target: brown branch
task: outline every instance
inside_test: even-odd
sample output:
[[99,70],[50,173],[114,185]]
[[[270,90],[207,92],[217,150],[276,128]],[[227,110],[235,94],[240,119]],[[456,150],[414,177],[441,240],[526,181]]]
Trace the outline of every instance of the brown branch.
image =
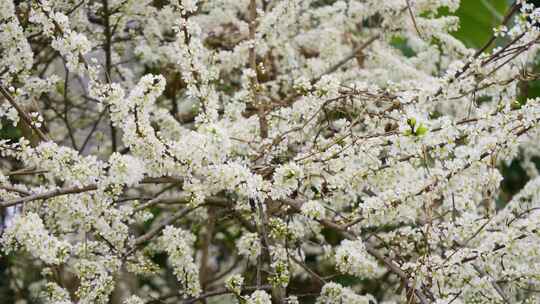
[[203,290],[206,289],[207,283],[209,280],[210,274],[210,270],[208,266],[209,252],[212,241],[215,226],[216,218],[215,210],[211,206],[207,210],[208,216],[206,230],[203,236],[201,260],[200,264],[199,277],[201,287]]
[[10,177],[12,176],[16,176],[29,175],[46,173],[49,171],[45,170],[36,170],[32,168],[28,169],[23,169],[12,171],[6,174],[6,176]]
[[[112,43],[112,33],[110,23],[110,19],[109,4],[108,0],[102,0],[103,9],[104,33],[105,38],[105,42],[103,47],[105,52],[105,61],[106,59],[105,68],[106,68],[105,72],[106,78],[108,83],[111,83],[112,79],[111,77],[112,67],[112,49],[111,51]],[[117,152],[117,135],[116,129],[111,121],[109,124],[110,128],[110,132],[112,148],[112,152]]]
[[[21,204],[32,201],[39,200],[43,200],[58,196],[81,193],[86,192],[97,190],[97,185],[95,184],[85,186],[81,187],[75,186],[76,187],[63,188],[57,189],[20,198],[8,201],[0,202],[0,208],[4,208]],[[181,182],[184,180],[170,177],[165,177],[163,178],[146,178],[141,181],[141,183],[172,183]]]
[[7,186],[0,185],[0,189],[5,190],[11,192],[15,192],[24,195],[30,195],[30,193],[22,189],[19,189],[15,187]]
[[0,92],[4,97],[10,104],[12,106],[15,108],[19,115],[24,121],[36,134],[40,139],[40,140],[45,142],[50,140],[47,135],[43,133],[40,129],[35,126],[31,118],[30,117],[21,106],[17,104],[17,103],[9,93],[4,86],[0,85]]
[[0,202],[0,208],[4,208],[21,204],[32,201],[39,200],[43,200],[58,196],[60,196],[85,192],[92,191],[97,189],[97,185],[91,185],[83,187],[77,187],[63,188],[32,195],[8,201]]
[[418,36],[422,38],[422,36],[419,29],[417,25],[416,19],[413,12],[410,2],[410,0],[406,0],[407,6],[407,8],[413,23],[413,25],[418,35]]
[[253,101],[254,106],[257,110],[257,114],[259,119],[259,124],[260,134],[261,138],[268,138],[268,122],[266,118],[265,108],[263,104],[260,103],[259,95],[260,85],[258,80],[259,76],[256,59],[255,37],[256,33],[257,23],[257,7],[256,0],[250,0],[248,8],[249,18],[249,38],[251,42],[249,49],[249,62],[250,68],[256,74],[250,77],[250,82]]
[[161,232],[166,226],[170,225],[179,219],[185,216],[199,207],[186,207],[176,212],[172,215],[161,222],[147,233],[135,239],[133,247],[128,253],[128,255],[137,247],[150,240]]
[[314,278],[321,284],[319,285],[323,285],[327,283],[325,279],[320,276],[314,271],[307,266],[304,262],[297,259],[291,254],[288,253],[288,250],[287,252],[290,259],[298,265],[300,266]]

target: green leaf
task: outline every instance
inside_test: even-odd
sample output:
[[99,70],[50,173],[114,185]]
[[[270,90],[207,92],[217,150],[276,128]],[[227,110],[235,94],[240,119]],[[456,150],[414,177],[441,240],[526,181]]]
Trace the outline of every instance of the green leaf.
[[511,109],[513,110],[517,110],[521,108],[522,105],[521,104],[518,100],[513,100],[515,101],[512,101],[511,105]]
[[1,119],[3,120],[0,123],[0,139],[5,139],[18,140],[22,135],[21,130],[13,125],[12,122],[5,119]]
[[407,123],[411,128],[415,128],[414,127],[416,124],[416,119],[414,118],[409,118],[407,119]]
[[420,124],[416,131],[416,136],[421,136],[425,135],[428,131],[428,128],[422,124]]
[[416,55],[416,54],[412,48],[408,45],[407,41],[404,37],[400,36],[393,36],[391,39],[390,44],[394,47],[400,50],[405,57],[412,57]]
[[460,19],[460,29],[452,34],[456,37],[470,47],[479,48],[483,46],[490,38],[492,36],[493,28],[501,24],[501,19],[505,14],[509,6],[508,0],[466,0],[461,2],[460,8],[457,10],[456,14]]

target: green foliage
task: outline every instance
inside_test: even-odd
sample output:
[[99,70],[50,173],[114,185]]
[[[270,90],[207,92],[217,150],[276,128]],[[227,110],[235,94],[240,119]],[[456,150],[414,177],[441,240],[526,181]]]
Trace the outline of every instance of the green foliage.
[[511,200],[512,196],[519,192],[525,185],[529,180],[529,179],[524,169],[521,164],[522,159],[517,159],[508,164],[504,164],[500,165],[500,169],[501,173],[504,177],[501,183],[501,192],[497,203],[497,207],[500,208],[504,207],[507,202]]
[[0,139],[8,139],[15,140],[19,139],[22,135],[20,129],[16,127],[10,122],[6,120],[2,120],[0,123],[1,128],[0,129]]
[[509,4],[507,0],[462,0],[460,7],[456,13],[459,18],[460,16],[460,29],[454,33],[455,37],[464,42],[468,47],[481,48],[490,38],[492,36],[493,28],[499,25],[507,10],[508,10]]
[[391,45],[395,47],[401,51],[404,56],[408,57],[412,57],[416,54],[412,48],[407,44],[407,40],[404,37],[400,36],[393,36],[391,40]]

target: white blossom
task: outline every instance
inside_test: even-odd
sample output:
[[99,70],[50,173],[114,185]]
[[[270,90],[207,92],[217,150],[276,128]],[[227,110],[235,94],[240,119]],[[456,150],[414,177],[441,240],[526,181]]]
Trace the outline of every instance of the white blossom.
[[252,261],[256,261],[257,257],[261,254],[261,250],[260,241],[256,233],[244,233],[241,238],[237,241],[236,245],[238,249],[238,253],[246,257]]
[[301,210],[302,214],[309,218],[315,219],[319,219],[325,216],[325,211],[324,207],[320,202],[311,200],[313,201],[310,201],[306,202],[302,205]]
[[378,271],[378,266],[376,261],[368,254],[362,241],[358,240],[352,241],[344,239],[336,250],[335,257],[337,269],[341,272],[350,274],[364,278],[368,278],[377,275]]
[[369,304],[374,298],[368,295],[364,296],[355,294],[350,288],[344,287],[339,284],[335,283],[328,283],[323,286],[321,293],[321,296],[317,298],[317,302],[315,303],[322,304],[338,303],[351,304]]
[[1,241],[6,252],[12,251],[20,247],[24,248],[29,253],[47,264],[58,265],[65,262],[70,257],[71,246],[68,242],[59,239],[48,232],[41,218],[36,213],[29,213],[25,215],[19,214],[12,220],[11,224],[3,234]]
[[250,295],[246,298],[246,303],[249,304],[270,304],[272,303],[271,298],[271,296],[263,290],[256,290]]
[[163,249],[167,253],[169,257],[168,259],[171,264],[178,279],[181,284],[181,289],[183,293],[192,296],[200,295],[199,276],[198,270],[193,260],[193,249],[192,249],[194,238],[190,233],[174,227],[168,226],[163,230],[163,234],[160,239],[161,245]]
[[230,276],[226,281],[226,285],[227,289],[239,296],[242,290],[242,287],[244,283],[244,279],[241,275],[237,274]]

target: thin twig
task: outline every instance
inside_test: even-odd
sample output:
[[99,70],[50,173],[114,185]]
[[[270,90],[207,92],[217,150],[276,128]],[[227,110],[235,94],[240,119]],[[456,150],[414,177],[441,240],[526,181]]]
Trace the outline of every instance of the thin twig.
[[[509,298],[505,293],[504,291],[496,281],[492,279],[490,282],[492,286],[496,291],[505,303],[510,304]],[[481,276],[491,276],[488,274],[477,265],[474,262],[473,265],[472,263],[473,267]]]
[[410,2],[410,0],[406,0],[407,6],[407,8],[413,23],[413,25],[418,35],[418,36],[422,38],[422,35],[417,25],[416,19],[413,12]]
[[137,247],[150,240],[158,234],[167,226],[170,225],[179,219],[185,216],[199,207],[187,207],[178,211],[169,217],[165,219],[160,223],[152,229],[145,234],[135,239],[133,248]]
[[[25,203],[31,201],[48,199],[53,197],[86,192],[97,190],[97,185],[95,184],[85,186],[81,187],[77,186],[73,187],[57,189],[20,198],[8,201],[0,202],[0,208],[4,208]],[[141,181],[141,183],[161,183],[180,182],[183,180],[174,178],[165,177],[163,178],[146,178]]]
[[30,117],[21,106],[17,104],[17,103],[9,93],[7,89],[4,86],[0,85],[0,92],[4,97],[10,104],[12,106],[15,108],[19,115],[29,127],[33,129],[33,130],[37,135],[40,139],[40,140],[45,142],[50,140],[46,134],[45,134],[38,128],[36,126]]

